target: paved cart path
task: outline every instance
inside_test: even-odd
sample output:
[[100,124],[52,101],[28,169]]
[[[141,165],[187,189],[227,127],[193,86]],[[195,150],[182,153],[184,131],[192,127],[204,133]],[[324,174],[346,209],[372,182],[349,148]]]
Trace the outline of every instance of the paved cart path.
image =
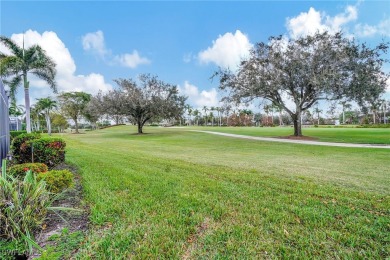
[[242,135],[226,133],[218,132],[207,131],[197,130],[191,130],[189,131],[204,133],[224,136],[236,138],[255,140],[263,141],[278,142],[298,144],[314,145],[327,146],[342,147],[365,148],[373,148],[390,149],[390,145],[370,144],[359,144],[347,143],[325,142],[314,141],[302,140],[295,140],[279,138],[262,137],[258,137]]

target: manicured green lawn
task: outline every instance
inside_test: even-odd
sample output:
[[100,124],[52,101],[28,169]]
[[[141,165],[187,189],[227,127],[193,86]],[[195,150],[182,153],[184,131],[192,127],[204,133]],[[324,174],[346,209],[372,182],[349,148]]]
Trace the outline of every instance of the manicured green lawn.
[[82,244],[78,257],[99,259],[160,258],[178,259],[183,258],[316,258],[371,258],[382,259],[389,257],[390,205],[390,173],[389,168],[390,149],[364,149],[325,147],[253,141],[186,131],[182,129],[145,128],[146,135],[135,135],[135,128],[123,126],[76,135],[63,135],[67,142],[67,161],[80,167],[86,199],[91,206],[91,216],[92,226],[86,242]]
[[[318,138],[318,141],[333,142],[358,143],[377,144],[390,144],[390,128],[319,128],[310,127],[302,129],[303,135]],[[270,137],[287,136],[293,134],[293,127],[190,127],[187,129],[214,131],[253,136]]]

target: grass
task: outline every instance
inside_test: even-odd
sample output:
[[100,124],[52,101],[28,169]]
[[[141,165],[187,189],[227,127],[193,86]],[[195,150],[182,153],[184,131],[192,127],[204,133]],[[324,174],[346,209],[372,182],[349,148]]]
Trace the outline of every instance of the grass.
[[91,205],[92,228],[76,257],[97,259],[160,258],[181,259],[196,258],[384,258],[389,257],[390,205],[389,150],[324,147],[252,141],[185,131],[178,129],[145,128],[146,135],[134,135],[136,129],[122,126],[78,135],[63,135],[67,142],[67,160],[80,168],[86,199]]
[[[359,143],[374,144],[390,144],[390,128],[336,128],[332,127],[326,128],[318,128],[310,127],[302,129],[303,135],[318,138],[318,141],[331,142]],[[199,130],[203,130],[221,132],[254,136],[268,137],[287,136],[293,134],[293,127],[191,127],[188,129]]]

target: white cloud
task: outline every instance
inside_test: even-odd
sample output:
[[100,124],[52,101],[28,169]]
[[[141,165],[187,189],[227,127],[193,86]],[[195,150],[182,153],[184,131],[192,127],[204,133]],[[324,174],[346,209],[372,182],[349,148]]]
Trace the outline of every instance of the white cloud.
[[103,32],[99,30],[99,31],[91,33],[88,33],[82,37],[82,42],[83,48],[84,50],[92,52],[96,54],[102,58],[104,58],[104,56],[110,52],[110,51],[106,49],[105,45]]
[[328,31],[334,33],[344,29],[343,26],[351,22],[356,20],[358,17],[358,12],[357,7],[359,3],[354,6],[347,6],[343,13],[338,14],[332,17],[323,12],[316,11],[312,6],[308,12],[301,12],[298,16],[291,18],[287,18],[286,22],[286,26],[292,38],[297,38],[301,36],[311,35],[317,32],[321,32]]
[[326,24],[330,29],[331,32],[336,32],[341,30],[343,25],[344,25],[350,22],[357,20],[358,16],[357,6],[347,6],[344,11],[344,13],[338,14],[337,15],[333,17],[327,16],[326,19]]
[[[57,85],[59,92],[66,91],[84,91],[93,94],[97,93],[99,90],[106,91],[113,89],[111,85],[105,82],[104,75],[93,73],[86,75],[76,75],[76,65],[68,49],[55,32],[50,31],[46,31],[41,34],[36,31],[28,30],[24,35],[25,48],[27,48],[34,44],[39,44],[54,61],[55,60],[57,73],[56,77]],[[31,89],[31,98],[32,102],[35,98],[52,95],[52,92],[45,82],[30,75],[29,77]],[[22,46],[23,40],[23,34],[14,34],[11,37],[18,45]]]
[[139,65],[146,64],[150,64],[151,62],[149,59],[142,57],[139,55],[138,51],[134,50],[132,54],[124,54],[115,56],[114,60],[121,65],[126,67],[135,68]]
[[140,65],[149,64],[152,62],[148,59],[140,56],[137,50],[133,50],[132,54],[126,53],[113,56],[112,51],[106,48],[105,43],[104,35],[102,31],[98,30],[98,31],[85,34],[82,38],[83,49],[96,55],[100,58],[107,60],[108,64],[114,65],[115,64],[126,67],[129,67],[133,69]]
[[189,83],[188,81],[185,81],[183,87],[179,86],[179,90],[182,95],[184,95],[188,96],[188,101],[194,106],[200,108],[204,106],[210,107],[213,106],[218,106],[219,104],[218,97],[218,93],[215,88],[213,88],[209,90],[205,90],[199,91],[198,87]]
[[358,24],[355,27],[355,32],[358,36],[363,37],[371,37],[376,35],[383,36],[390,36],[390,18],[383,20],[376,25]]
[[213,41],[213,45],[205,50],[199,52],[198,57],[199,61],[206,64],[212,62],[221,67],[226,68],[236,68],[239,64],[241,59],[249,55],[249,52],[253,45],[249,41],[248,37],[239,30],[238,30],[233,34],[229,32],[219,36],[217,40]]
[[183,60],[186,64],[187,63],[191,62],[193,58],[193,54],[190,52],[191,53],[187,53],[183,55]]

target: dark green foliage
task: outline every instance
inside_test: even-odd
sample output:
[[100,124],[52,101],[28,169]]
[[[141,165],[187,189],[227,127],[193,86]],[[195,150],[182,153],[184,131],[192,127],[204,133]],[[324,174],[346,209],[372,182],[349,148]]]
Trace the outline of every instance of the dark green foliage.
[[31,149],[29,154],[25,152],[27,148],[26,146],[26,142],[32,140],[40,138],[40,134],[38,133],[28,133],[24,134],[21,134],[14,138],[12,142],[12,146],[11,148],[15,162],[22,163],[31,162]]
[[27,254],[28,250],[27,246],[23,242],[23,241],[18,239],[8,240],[0,239],[0,259],[5,260],[12,260],[16,259],[16,256],[21,256]]
[[19,130],[21,131],[10,131],[11,140],[12,139],[13,139],[18,136],[22,134],[26,134],[28,132],[24,130]]
[[363,124],[365,125],[360,125],[356,127],[358,128],[390,128],[390,124]]
[[12,150],[14,158],[17,163],[23,163],[38,162],[46,164],[50,168],[51,168],[60,163],[64,162],[65,158],[65,149],[66,143],[60,138],[40,138],[40,134],[36,133],[29,134],[22,134],[16,137],[15,138],[12,143]]
[[41,163],[26,163],[22,164],[19,164],[12,166],[8,169],[8,173],[12,176],[21,179],[23,179],[28,171],[30,170],[35,174],[43,173],[48,171],[48,167],[45,164]]
[[66,143],[60,138],[41,138],[39,139],[34,139],[26,142],[26,144],[21,148],[21,152],[26,155],[31,154],[31,148],[33,148],[33,162],[40,162],[46,164],[50,168],[52,168],[60,163],[65,162],[65,149]]
[[68,188],[73,186],[73,174],[68,170],[51,170],[53,171],[43,172],[39,174],[38,173],[37,179],[39,180],[43,179],[46,183],[46,188],[51,192],[55,193],[59,193]]

